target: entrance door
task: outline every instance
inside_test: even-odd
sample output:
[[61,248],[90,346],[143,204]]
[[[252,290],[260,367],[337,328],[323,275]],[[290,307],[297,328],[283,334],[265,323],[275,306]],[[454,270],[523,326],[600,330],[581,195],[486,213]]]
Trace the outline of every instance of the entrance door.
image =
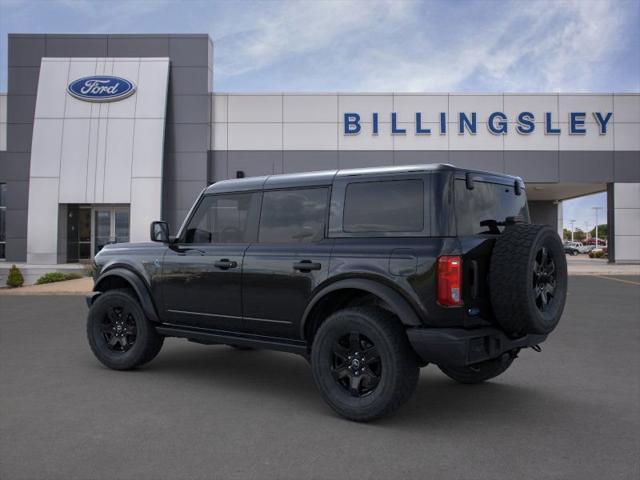
[[129,242],[130,223],[129,212],[129,207],[94,207],[93,245],[94,249],[93,255],[97,254],[106,244],[115,243]]

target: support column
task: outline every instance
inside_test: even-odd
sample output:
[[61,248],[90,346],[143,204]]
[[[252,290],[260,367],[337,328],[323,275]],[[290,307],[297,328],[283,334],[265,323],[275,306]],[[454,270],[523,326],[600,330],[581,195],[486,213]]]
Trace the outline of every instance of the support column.
[[640,183],[614,183],[608,185],[609,239],[609,246],[610,258],[617,263],[640,263]]

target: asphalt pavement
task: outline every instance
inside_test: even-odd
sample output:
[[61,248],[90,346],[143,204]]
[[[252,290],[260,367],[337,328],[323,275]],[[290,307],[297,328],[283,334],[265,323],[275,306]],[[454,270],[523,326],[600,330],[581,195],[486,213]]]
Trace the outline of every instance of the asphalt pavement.
[[356,424],[337,417],[320,399],[305,360],[293,355],[264,351],[238,351],[225,346],[204,346],[169,338],[159,356],[145,368],[127,373],[107,370],[92,356],[85,338],[86,307],[82,296],[0,296],[0,479],[156,479],[475,479],[640,479],[640,277],[571,277],[567,308],[558,328],[543,345],[541,354],[527,349],[505,374],[486,384],[471,386],[455,384],[431,365],[423,369],[415,396],[395,415],[371,424]]

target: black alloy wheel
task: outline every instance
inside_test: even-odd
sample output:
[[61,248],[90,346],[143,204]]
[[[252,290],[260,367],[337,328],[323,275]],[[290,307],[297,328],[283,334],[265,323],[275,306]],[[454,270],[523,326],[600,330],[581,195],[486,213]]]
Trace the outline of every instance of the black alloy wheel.
[[126,289],[115,289],[104,292],[96,298],[90,308],[87,320],[87,335],[90,347],[95,356],[107,367],[118,370],[128,370],[142,365],[152,360],[159,352],[162,346],[164,337],[157,333],[154,325],[147,319],[135,293]]
[[354,331],[341,337],[333,344],[332,353],[332,373],[335,381],[353,397],[363,397],[372,393],[379,383],[382,375],[382,362],[377,349],[371,340],[363,334]]
[[555,295],[556,285],[555,272],[556,268],[554,259],[552,253],[544,246],[539,249],[534,258],[532,286],[534,291],[535,303],[540,312],[544,312],[548,305],[552,302]]
[[126,306],[119,305],[109,307],[101,322],[101,330],[108,349],[117,352],[126,352],[132,348],[136,340],[137,334],[137,329],[135,319],[132,313]]

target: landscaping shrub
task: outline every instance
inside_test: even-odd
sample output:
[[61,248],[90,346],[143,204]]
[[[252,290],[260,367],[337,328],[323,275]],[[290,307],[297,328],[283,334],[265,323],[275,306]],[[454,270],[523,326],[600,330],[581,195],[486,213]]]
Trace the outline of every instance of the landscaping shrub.
[[605,257],[605,252],[601,250],[597,250],[599,251],[593,251],[589,252],[589,258],[601,258]]
[[43,275],[36,281],[36,284],[44,284],[57,282],[76,279],[82,278],[82,274],[74,273],[50,272]]
[[22,275],[21,271],[17,268],[15,264],[14,264],[9,271],[9,273],[6,281],[6,285],[13,288],[20,287],[23,285],[24,281],[23,275]]

